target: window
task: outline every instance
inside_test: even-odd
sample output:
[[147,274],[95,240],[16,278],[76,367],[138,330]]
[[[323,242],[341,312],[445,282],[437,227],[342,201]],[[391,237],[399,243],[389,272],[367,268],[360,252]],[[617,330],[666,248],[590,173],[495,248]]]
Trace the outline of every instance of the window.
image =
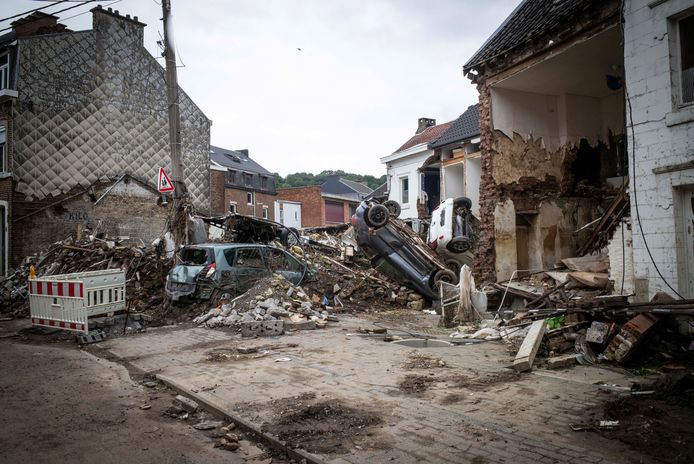
[[244,173],[243,175],[244,181],[244,185],[248,187],[252,187],[253,185],[253,174],[249,173]]
[[253,192],[247,192],[247,204],[249,205],[253,205],[254,203],[254,196]]
[[9,53],[5,53],[4,55],[0,56],[0,89],[6,89],[10,88],[10,68],[9,64],[10,60],[10,56]]
[[235,260],[235,267],[264,268],[264,265],[260,248],[241,248],[237,250]]
[[268,260],[268,265],[271,271],[280,271],[301,272],[303,267],[301,263],[292,256],[279,249],[269,248],[268,247],[266,256]]
[[262,209],[262,218],[264,219],[268,219],[269,217],[269,207],[267,206],[263,206]]
[[237,214],[237,202],[233,201],[230,201],[229,208],[229,212],[233,214]]
[[237,180],[237,171],[233,170],[228,170],[226,174],[227,176],[227,183],[232,184],[236,184]]
[[268,178],[264,176],[261,176],[260,179],[260,187],[263,189],[267,189],[268,185]]
[[409,179],[408,177],[404,177],[400,179],[401,193],[401,203],[404,204],[408,204],[409,202]]
[[681,94],[681,104],[688,104],[694,103],[694,15],[691,15],[678,21],[679,39],[679,63]]
[[9,170],[7,159],[6,141],[6,132],[4,126],[0,125],[0,172],[4,172]]

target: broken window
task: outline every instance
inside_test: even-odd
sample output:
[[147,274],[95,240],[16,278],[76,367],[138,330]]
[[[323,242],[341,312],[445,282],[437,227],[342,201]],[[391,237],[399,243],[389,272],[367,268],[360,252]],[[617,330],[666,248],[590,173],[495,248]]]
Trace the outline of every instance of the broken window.
[[183,248],[180,253],[180,257],[182,264],[193,265],[203,265],[210,264],[212,260],[206,249],[198,248]]
[[281,250],[271,248],[267,250],[268,267],[273,271],[285,271],[300,272],[302,267],[300,263],[295,259]]
[[262,256],[260,249],[256,248],[239,248],[236,253],[235,262],[234,266],[257,268],[263,268],[264,266]]
[[404,177],[400,179],[401,189],[401,203],[406,205],[409,201],[409,179],[408,177]]
[[694,103],[694,15],[691,15],[678,21],[679,37],[680,78],[681,92],[681,102],[684,104]]

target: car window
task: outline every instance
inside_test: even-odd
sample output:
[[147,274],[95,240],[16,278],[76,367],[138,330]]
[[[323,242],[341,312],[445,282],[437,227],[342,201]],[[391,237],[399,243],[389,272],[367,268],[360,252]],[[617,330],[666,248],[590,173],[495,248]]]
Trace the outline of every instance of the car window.
[[283,251],[278,249],[268,248],[267,253],[268,265],[271,271],[290,271],[299,272],[303,269],[301,263],[292,256]]
[[235,252],[236,251],[234,248],[230,248],[223,251],[224,256],[227,263],[229,267],[232,267],[234,262]]
[[204,265],[211,264],[212,260],[210,255],[207,249],[201,248],[185,248],[181,250],[180,255],[181,263],[188,265]]
[[263,268],[265,267],[263,262],[261,250],[258,248],[240,248],[236,250],[234,266],[242,267],[257,268]]
[[446,207],[442,208],[440,215],[440,226],[444,226],[445,225],[445,221]]

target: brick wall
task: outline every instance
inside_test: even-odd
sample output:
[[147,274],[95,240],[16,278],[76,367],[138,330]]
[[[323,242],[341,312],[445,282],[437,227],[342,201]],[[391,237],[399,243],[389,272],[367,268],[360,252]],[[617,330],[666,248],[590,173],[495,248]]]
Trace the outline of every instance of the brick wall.
[[274,220],[274,202],[277,197],[273,195],[256,192],[253,192],[254,204],[248,204],[247,194],[249,191],[237,189],[225,188],[225,204],[226,210],[228,213],[230,201],[236,202],[237,209],[236,213],[240,214],[258,217],[262,217],[263,206],[268,206],[268,219]]
[[635,284],[642,298],[649,298],[659,291],[675,294],[660,277],[646,250],[646,242],[658,269],[668,283],[685,297],[694,298],[694,291],[686,280],[686,265],[694,266],[687,258],[685,246],[689,246],[682,221],[683,194],[694,186],[694,169],[689,167],[656,174],[653,169],[685,163],[694,159],[694,106],[680,108],[673,101],[673,91],[679,83],[671,76],[670,45],[668,39],[676,35],[668,19],[693,6],[691,0],[671,0],[650,8],[648,0],[633,0],[626,3],[625,15],[624,43],[626,84],[631,104],[631,125],[627,114],[629,153],[630,184]]
[[320,186],[313,186],[311,187],[287,188],[277,190],[277,199],[301,202],[302,227],[312,227],[319,226],[324,224],[324,204],[322,199]]
[[134,239],[141,239],[146,245],[161,235],[164,230],[169,209],[158,204],[159,195],[132,180],[127,183],[121,181],[98,205],[94,205],[94,198],[99,198],[110,184],[102,184],[95,187],[95,194],[93,198],[79,187],[58,198],[53,197],[42,201],[26,202],[15,192],[14,207],[14,221],[11,225],[16,239],[12,242],[13,259],[11,263],[15,266],[26,256],[43,250],[56,241],[63,240],[70,236],[75,237],[80,236],[88,225],[94,232],[102,232],[112,236],[129,236]]
[[225,203],[225,194],[224,181],[225,171],[221,171],[210,169],[210,203],[211,212],[212,216],[225,214],[229,212],[228,203]]

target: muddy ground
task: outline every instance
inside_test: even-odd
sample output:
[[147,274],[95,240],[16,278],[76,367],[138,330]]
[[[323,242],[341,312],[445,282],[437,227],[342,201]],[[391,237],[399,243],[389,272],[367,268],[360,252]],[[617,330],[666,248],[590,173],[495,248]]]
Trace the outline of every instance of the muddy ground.
[[[125,462],[182,464],[205,463],[268,463],[270,456],[246,441],[242,442],[243,449],[233,452],[214,448],[215,438],[193,428],[199,417],[183,421],[172,419],[163,415],[176,393],[160,385],[146,387],[123,367],[78,349],[71,337],[52,337],[39,342],[32,336],[16,336],[10,325],[16,322],[2,322],[0,329],[0,396],[4,400],[0,419],[0,462],[15,463],[21,462],[40,463],[71,462],[121,463]],[[273,463],[285,461],[274,458]]]
[[587,418],[587,424],[597,424],[601,420],[616,420],[620,423],[612,429],[597,429],[585,433],[599,433],[608,438],[620,441],[659,462],[673,464],[682,464],[694,462],[694,389],[694,374],[682,374],[671,375],[652,386],[655,393],[646,395],[628,395],[607,403],[601,408],[590,413]]

